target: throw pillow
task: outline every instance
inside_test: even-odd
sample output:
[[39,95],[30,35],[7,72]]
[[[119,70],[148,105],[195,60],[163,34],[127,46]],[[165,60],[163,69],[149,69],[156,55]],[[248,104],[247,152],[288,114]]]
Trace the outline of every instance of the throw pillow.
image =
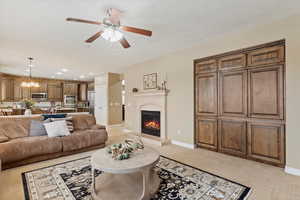
[[51,120],[39,121],[35,120],[31,120],[31,122],[29,136],[42,136],[47,135],[46,129],[45,129],[44,125],[45,123],[49,123],[50,121]]
[[66,118],[67,114],[44,114],[42,115],[44,118],[44,120],[47,120],[49,118]]
[[62,136],[66,136],[70,135],[70,133],[67,127],[66,121],[64,120],[60,121],[56,121],[44,124],[46,131],[48,135],[48,137],[55,137]]
[[67,124],[67,126],[70,132],[72,133],[74,130],[73,122],[72,117],[68,117],[64,118],[51,118],[52,123],[54,121],[58,121],[65,120]]

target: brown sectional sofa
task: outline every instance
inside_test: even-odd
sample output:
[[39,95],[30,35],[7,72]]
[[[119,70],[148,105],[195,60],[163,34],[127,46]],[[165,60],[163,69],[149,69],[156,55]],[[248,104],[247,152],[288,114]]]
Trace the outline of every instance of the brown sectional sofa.
[[104,147],[107,140],[107,132],[104,126],[96,125],[95,118],[91,115],[84,114],[86,115],[73,115],[72,118],[74,130],[69,136],[51,138],[47,136],[29,136],[31,120],[43,120],[43,116],[25,117],[0,117],[0,157],[2,164],[2,169],[4,169],[18,166],[35,162],[72,154]]

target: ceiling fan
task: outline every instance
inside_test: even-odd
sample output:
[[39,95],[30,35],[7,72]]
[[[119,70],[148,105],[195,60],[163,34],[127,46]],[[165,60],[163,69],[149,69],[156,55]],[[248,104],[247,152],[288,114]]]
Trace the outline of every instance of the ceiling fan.
[[85,42],[90,43],[91,43],[101,36],[103,38],[109,41],[114,42],[119,41],[121,45],[125,48],[129,48],[131,46],[130,45],[126,39],[121,31],[131,32],[134,33],[139,34],[150,37],[152,35],[152,31],[147,30],[128,26],[125,26],[121,25],[120,20],[121,11],[117,9],[111,8],[107,10],[107,17],[104,18],[102,22],[96,21],[92,21],[83,19],[73,18],[68,18],[65,20],[69,21],[85,23],[97,25],[103,25],[104,29],[98,32],[86,40]]

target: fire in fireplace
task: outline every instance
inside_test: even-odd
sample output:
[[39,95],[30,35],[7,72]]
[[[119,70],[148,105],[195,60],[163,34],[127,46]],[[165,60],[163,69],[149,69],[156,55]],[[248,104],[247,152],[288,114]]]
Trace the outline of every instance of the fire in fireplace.
[[158,111],[148,111],[142,110],[141,113],[141,121],[142,133],[154,136],[156,136],[160,137],[160,112]]

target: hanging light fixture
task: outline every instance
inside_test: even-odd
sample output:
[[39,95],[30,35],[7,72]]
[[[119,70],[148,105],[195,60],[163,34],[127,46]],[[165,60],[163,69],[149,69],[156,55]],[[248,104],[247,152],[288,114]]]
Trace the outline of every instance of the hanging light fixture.
[[23,81],[21,84],[21,87],[31,88],[34,87],[40,87],[39,83],[37,82],[32,81],[32,68],[33,64],[32,66],[33,59],[34,58],[30,57],[28,58],[29,62],[28,69],[29,67],[29,77],[27,81]]

